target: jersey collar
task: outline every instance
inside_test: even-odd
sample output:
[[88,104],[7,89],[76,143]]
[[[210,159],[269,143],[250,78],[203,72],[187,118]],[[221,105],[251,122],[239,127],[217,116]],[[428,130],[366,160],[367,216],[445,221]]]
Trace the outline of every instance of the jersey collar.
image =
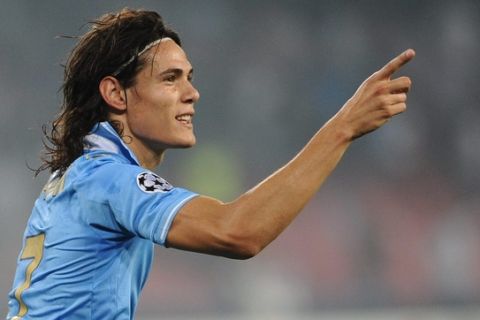
[[86,153],[94,151],[104,151],[118,154],[123,156],[129,160],[130,162],[140,166],[139,162],[134,154],[123,141],[118,134],[108,122],[100,122],[95,125],[90,133],[85,137],[85,141],[86,147],[84,151]]

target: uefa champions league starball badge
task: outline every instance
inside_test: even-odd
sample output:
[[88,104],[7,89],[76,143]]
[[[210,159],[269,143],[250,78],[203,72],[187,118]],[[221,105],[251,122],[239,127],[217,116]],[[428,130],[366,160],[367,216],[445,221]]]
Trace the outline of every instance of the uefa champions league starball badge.
[[144,192],[148,193],[167,192],[173,189],[172,185],[164,179],[154,173],[150,172],[143,172],[138,174],[136,179],[138,187]]

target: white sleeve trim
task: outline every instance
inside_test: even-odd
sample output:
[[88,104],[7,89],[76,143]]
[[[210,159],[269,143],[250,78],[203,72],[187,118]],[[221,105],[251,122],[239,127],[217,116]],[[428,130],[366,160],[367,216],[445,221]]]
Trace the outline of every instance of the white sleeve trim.
[[163,228],[162,228],[160,236],[160,244],[165,246],[166,238],[168,232],[170,228],[171,224],[179,209],[188,201],[197,196],[199,195],[197,194],[192,194],[181,201],[175,205],[176,206],[172,209],[167,218]]

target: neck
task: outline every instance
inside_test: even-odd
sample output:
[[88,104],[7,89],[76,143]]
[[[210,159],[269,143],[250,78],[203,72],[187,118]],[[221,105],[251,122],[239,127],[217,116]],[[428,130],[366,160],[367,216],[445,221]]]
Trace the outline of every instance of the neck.
[[130,148],[137,158],[141,166],[148,169],[152,170],[156,168],[162,161],[165,153],[165,149],[158,149],[152,148],[132,135],[124,135],[122,138],[125,143]]
[[116,128],[117,133],[120,135],[122,140],[129,148],[135,155],[141,166],[150,170],[155,169],[161,162],[163,160],[166,149],[160,146],[156,146],[140,139],[133,134],[130,130],[128,126],[122,121],[111,117],[110,121],[111,120],[115,121],[120,123],[120,128]]

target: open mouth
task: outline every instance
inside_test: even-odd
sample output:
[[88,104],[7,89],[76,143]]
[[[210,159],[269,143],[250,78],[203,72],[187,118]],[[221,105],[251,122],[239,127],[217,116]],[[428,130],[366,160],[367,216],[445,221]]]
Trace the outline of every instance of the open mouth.
[[183,114],[175,117],[177,121],[178,121],[185,125],[191,126],[192,124],[193,114]]

